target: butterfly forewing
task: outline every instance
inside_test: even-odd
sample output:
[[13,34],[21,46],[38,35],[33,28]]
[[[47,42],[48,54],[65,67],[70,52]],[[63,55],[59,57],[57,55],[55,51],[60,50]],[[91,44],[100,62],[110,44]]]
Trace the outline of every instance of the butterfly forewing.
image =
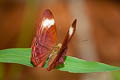
[[60,47],[60,52],[59,50],[58,54],[52,63],[48,66],[47,70],[50,70],[54,68],[58,65],[63,63],[64,62],[64,58],[66,54],[67,50],[68,43],[69,43],[75,32],[76,28],[76,19],[75,19],[69,29],[66,35],[61,48]]
[[37,29],[37,32],[32,44],[32,54],[31,59],[32,63],[36,66],[40,66],[42,67],[44,65],[47,58],[51,49],[55,44],[56,46],[56,27],[54,18],[50,10],[46,9],[48,10],[45,10],[45,11],[40,19]]

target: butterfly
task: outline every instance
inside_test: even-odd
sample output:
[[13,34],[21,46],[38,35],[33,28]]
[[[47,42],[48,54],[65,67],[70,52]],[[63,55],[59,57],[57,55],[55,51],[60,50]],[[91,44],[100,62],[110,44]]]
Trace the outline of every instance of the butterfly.
[[36,36],[34,38],[32,42],[32,44],[31,49],[32,47],[31,56],[31,62],[32,62],[34,66],[39,67],[43,67],[45,64],[47,60],[48,62],[47,67],[48,65],[47,70],[49,71],[53,69],[57,66],[64,63],[64,58],[66,54],[68,48],[68,44],[70,41],[75,32],[76,28],[76,19],[74,20],[67,33],[65,36],[65,38],[62,43],[58,43],[57,45],[56,40],[56,26],[54,18],[52,12],[48,9],[46,9],[42,15],[41,17],[38,25],[37,28]]

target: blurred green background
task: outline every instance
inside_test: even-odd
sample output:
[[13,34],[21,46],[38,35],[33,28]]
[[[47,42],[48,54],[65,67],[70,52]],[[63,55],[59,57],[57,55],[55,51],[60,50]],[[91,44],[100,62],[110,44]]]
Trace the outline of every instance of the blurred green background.
[[[77,29],[75,35],[69,45],[69,47],[67,55],[73,56],[91,61],[97,61],[117,66],[120,66],[120,2],[117,0],[0,0],[0,49],[15,48],[24,48],[29,47],[31,46],[31,42],[35,34],[38,20],[45,9],[49,9],[52,11],[55,18],[56,23],[57,27],[57,38],[60,43],[64,39],[64,35],[74,19],[76,18],[78,22],[77,23]],[[32,68],[21,65],[15,64],[10,64],[0,63],[0,80],[120,80],[120,71],[114,72],[90,73],[88,74],[76,74],[54,70],[49,72],[43,69],[39,68]]]

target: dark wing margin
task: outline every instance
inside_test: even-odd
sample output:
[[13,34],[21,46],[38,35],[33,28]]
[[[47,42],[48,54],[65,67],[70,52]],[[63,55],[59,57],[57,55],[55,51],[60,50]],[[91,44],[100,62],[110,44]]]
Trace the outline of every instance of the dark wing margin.
[[48,66],[47,70],[50,71],[52,69],[53,69],[58,65],[64,63],[64,58],[66,54],[67,50],[68,43],[69,43],[73,36],[75,32],[76,28],[76,24],[77,20],[75,19],[69,29],[66,35],[61,48],[57,56],[53,62],[53,63]]
[[56,46],[56,27],[54,18],[51,11],[48,9],[46,10],[45,11],[39,21],[39,23],[37,29],[36,35],[33,40],[31,48],[32,48],[31,56],[31,60],[32,62],[35,66],[39,66],[42,67],[44,65],[47,58],[51,49],[55,44]]

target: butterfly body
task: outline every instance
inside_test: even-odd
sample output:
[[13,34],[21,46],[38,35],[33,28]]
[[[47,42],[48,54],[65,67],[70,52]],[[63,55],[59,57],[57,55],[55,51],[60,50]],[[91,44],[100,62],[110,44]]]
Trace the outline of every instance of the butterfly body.
[[49,71],[53,69],[58,65],[64,63],[64,57],[65,57],[68,46],[68,44],[70,41],[75,31],[76,27],[76,21],[75,19],[73,23],[70,27],[67,33],[63,42],[62,43],[58,43],[57,45],[56,40],[56,27],[54,18],[51,11],[49,9],[45,10],[45,11],[40,19],[37,30],[36,35],[34,38],[33,42],[32,43],[32,47],[31,45],[32,50],[31,57],[31,62],[35,65],[33,66],[39,67],[43,67],[47,60],[48,60],[48,65],[47,70],[49,70]]
[[50,55],[48,57],[48,66],[51,65],[51,64],[55,59],[58,55],[60,51],[60,48],[63,46],[61,45],[63,44],[59,43],[55,46],[54,46],[50,52]]

